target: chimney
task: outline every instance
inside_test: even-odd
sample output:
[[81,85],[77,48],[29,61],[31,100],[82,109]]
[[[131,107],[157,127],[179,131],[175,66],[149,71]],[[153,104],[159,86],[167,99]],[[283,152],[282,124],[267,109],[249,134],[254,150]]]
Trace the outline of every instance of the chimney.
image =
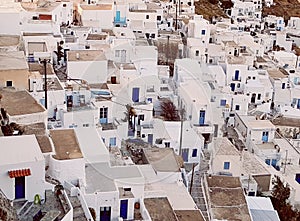
[[76,59],[79,60],[80,58],[80,54],[78,53],[76,53]]

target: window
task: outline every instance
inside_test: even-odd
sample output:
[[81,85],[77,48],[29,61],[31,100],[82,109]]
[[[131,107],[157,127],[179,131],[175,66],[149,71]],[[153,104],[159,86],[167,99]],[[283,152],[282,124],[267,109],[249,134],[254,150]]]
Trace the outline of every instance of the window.
[[240,105],[236,105],[235,108],[235,110],[240,110]]
[[229,170],[230,166],[230,162],[224,162],[224,168],[225,170]]
[[237,83],[237,88],[240,88],[240,83]]
[[13,86],[12,81],[6,81],[6,87],[12,87]]
[[100,108],[100,120],[99,118],[100,123],[104,124],[107,123],[108,123],[108,109],[107,107],[104,107]]
[[116,146],[116,137],[111,137],[110,139],[109,146]]
[[120,50],[116,50],[115,53],[115,57],[120,57]]
[[150,103],[152,103],[153,99],[151,98],[147,98],[147,102]]
[[89,127],[89,124],[83,124],[83,127]]
[[265,159],[265,163],[268,165],[272,164],[271,163],[271,160],[269,159]]
[[225,99],[221,99],[220,102],[220,106],[225,106],[226,104],[226,100]]
[[199,56],[199,50],[196,50],[195,52],[195,56]]
[[282,89],[285,89],[285,83],[282,83]]
[[202,30],[201,33],[201,35],[205,35],[206,31],[207,30]]
[[260,100],[261,98],[261,94],[258,94],[257,99]]
[[149,19],[149,15],[146,15],[146,19]]
[[161,16],[157,16],[157,20],[160,21],[161,20]]
[[165,147],[170,147],[170,142],[165,142]]
[[193,149],[192,153],[192,157],[197,157],[197,149]]

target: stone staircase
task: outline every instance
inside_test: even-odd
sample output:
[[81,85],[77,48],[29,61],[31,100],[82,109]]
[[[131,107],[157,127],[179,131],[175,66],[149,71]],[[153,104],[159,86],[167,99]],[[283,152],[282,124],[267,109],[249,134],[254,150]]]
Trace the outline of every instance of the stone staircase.
[[80,202],[78,198],[75,196],[70,196],[68,191],[67,191],[69,199],[72,205],[73,209],[73,221],[88,221],[86,217]]
[[[193,184],[191,194],[194,201],[198,207],[201,211],[206,221],[208,221],[210,220],[209,215],[207,209],[207,203],[205,199],[204,192],[203,193],[204,187],[201,185],[203,184],[204,174],[206,174],[209,169],[210,153],[208,152],[204,152],[203,156],[201,156],[201,158],[199,170],[195,171],[194,173]],[[191,179],[190,182],[191,184]]]

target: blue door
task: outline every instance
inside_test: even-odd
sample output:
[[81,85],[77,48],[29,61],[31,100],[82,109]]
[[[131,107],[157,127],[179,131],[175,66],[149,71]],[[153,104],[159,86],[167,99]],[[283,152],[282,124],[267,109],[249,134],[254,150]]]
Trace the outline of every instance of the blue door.
[[188,159],[189,149],[182,149],[182,157],[184,161],[184,162],[188,162]]
[[139,88],[133,88],[132,91],[132,101],[135,102],[139,102]]
[[21,199],[25,198],[25,177],[23,176],[21,177],[16,177],[15,180],[15,199]]
[[100,207],[100,221],[110,221],[111,219],[111,207]]
[[235,91],[235,83],[231,83],[230,85],[231,89],[231,91]]
[[272,164],[271,163],[270,159],[265,159],[265,163],[268,165]]
[[152,145],[153,143],[153,134],[148,134],[148,143]]
[[300,109],[300,99],[298,99],[297,104],[297,109]]
[[262,134],[262,141],[264,142],[268,142],[268,131],[264,131]]
[[199,120],[199,125],[204,125],[205,121],[205,111],[200,111]]
[[120,11],[116,11],[116,17],[115,21],[120,21]]
[[235,73],[235,77],[234,78],[235,80],[239,80],[239,70],[236,70]]
[[271,164],[276,170],[277,164],[277,159],[272,159]]
[[120,215],[123,219],[127,219],[128,207],[128,200],[121,200],[120,203]]

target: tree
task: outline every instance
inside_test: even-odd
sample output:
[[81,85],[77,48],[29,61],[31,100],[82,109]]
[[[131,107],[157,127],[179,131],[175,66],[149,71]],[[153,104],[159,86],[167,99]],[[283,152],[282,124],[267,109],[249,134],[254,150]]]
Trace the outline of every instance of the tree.
[[169,100],[164,100],[160,105],[162,112],[161,111],[161,116],[163,116],[166,121],[176,121],[180,120],[180,118],[178,114],[178,112],[175,105]]
[[281,221],[296,221],[300,220],[300,213],[296,210],[293,209],[292,205],[288,202],[290,195],[290,189],[288,184],[284,184],[281,179],[277,176],[275,176],[275,177],[272,181],[273,187],[271,200],[275,210],[277,210],[279,216]]

